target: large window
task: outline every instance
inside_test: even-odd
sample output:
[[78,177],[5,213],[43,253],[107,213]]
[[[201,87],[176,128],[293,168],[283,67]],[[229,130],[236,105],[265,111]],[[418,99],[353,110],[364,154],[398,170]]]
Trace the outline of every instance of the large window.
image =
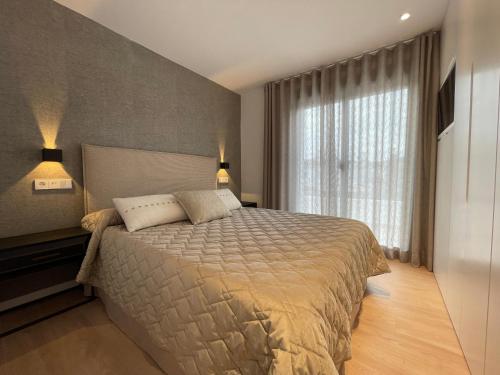
[[414,165],[414,129],[409,129],[408,88],[382,92],[340,100],[331,103],[316,105],[304,103],[297,108],[295,126],[291,131],[292,153],[290,165],[290,207],[296,211],[353,218],[367,223],[373,230],[381,244],[390,248],[405,248],[409,241]]

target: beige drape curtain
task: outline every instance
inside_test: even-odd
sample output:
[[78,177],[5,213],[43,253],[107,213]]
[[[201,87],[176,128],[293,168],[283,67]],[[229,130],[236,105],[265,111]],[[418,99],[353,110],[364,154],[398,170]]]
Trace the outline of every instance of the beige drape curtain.
[[433,270],[434,230],[435,202],[437,156],[437,136],[438,102],[437,98],[440,84],[440,41],[439,34],[427,34],[417,39],[418,55],[418,87],[419,113],[417,127],[416,170],[410,251],[411,255],[411,263],[416,266],[425,265],[429,270]]
[[287,136],[285,140],[282,140],[286,134],[282,134],[282,122],[285,126],[285,120],[281,120],[280,95],[279,93],[280,89],[279,85],[271,83],[265,86],[265,133],[264,137],[263,196],[263,206],[267,208],[278,209],[287,209],[287,204],[286,183],[282,185],[282,179],[286,174],[285,169],[287,164],[286,158],[280,157],[281,150],[287,148]]
[[437,94],[439,87],[439,33],[428,33],[409,41],[284,80],[267,84],[265,88],[265,121],[264,188],[263,201],[264,207],[353,218],[364,221],[370,226],[390,257],[398,257],[415,265],[425,265],[432,270],[434,201],[436,164],[436,144]]

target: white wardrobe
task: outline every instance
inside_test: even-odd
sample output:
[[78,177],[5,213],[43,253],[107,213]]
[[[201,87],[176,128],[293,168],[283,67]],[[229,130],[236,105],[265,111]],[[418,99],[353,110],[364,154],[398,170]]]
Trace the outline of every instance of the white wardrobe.
[[472,374],[500,374],[500,153],[499,130],[500,88],[500,0],[450,0],[448,13],[443,32],[443,43],[448,43],[445,50],[453,50],[456,63],[455,122],[440,138],[438,145],[438,162],[435,241],[435,275]]

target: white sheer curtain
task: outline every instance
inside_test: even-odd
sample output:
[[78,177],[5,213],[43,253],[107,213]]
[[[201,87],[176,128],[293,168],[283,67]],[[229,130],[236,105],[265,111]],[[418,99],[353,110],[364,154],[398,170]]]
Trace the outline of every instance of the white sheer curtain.
[[415,64],[411,64],[411,47],[403,44],[393,49],[385,49],[373,55],[368,55],[290,80],[291,103],[288,136],[288,209],[293,211],[353,218],[367,223],[373,231],[381,244],[387,248],[408,251],[410,241],[413,191],[415,172],[415,151],[417,140],[418,89],[415,78]]

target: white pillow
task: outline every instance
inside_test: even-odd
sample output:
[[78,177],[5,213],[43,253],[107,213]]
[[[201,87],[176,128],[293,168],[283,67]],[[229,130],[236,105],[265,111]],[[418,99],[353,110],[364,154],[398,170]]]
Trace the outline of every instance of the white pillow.
[[175,197],[171,194],[165,194],[161,195],[154,195],[134,197],[124,198],[114,198],[113,202],[117,210],[125,223],[127,230],[131,232],[153,226],[185,220],[189,219],[184,210]]
[[236,197],[230,189],[224,188],[226,189],[215,190],[216,194],[223,202],[227,209],[231,210],[238,209],[242,207],[241,203]]

